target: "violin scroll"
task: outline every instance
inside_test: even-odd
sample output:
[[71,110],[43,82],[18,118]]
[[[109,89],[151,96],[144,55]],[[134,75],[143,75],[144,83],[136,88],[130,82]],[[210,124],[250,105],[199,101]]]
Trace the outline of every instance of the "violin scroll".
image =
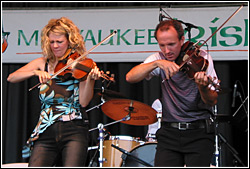
[[218,79],[217,82],[216,81],[217,78],[216,77],[210,78],[212,77],[208,76],[208,80],[209,84],[211,84],[210,88],[209,88],[210,90],[213,86],[214,87],[216,92],[220,92],[221,90],[221,88],[219,84],[219,83],[222,81]]

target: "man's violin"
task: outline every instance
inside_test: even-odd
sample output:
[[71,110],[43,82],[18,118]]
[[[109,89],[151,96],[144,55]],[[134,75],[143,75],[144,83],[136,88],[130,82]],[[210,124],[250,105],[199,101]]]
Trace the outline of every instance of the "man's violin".
[[[204,73],[207,69],[209,64],[208,60],[201,56],[200,57],[200,53],[199,46],[197,46],[197,42],[195,45],[193,42],[188,41],[183,44],[181,52],[179,56],[176,61],[177,64],[181,66],[180,67],[179,70],[185,72],[191,80],[192,79],[193,79],[196,72],[204,71]],[[215,91],[219,91],[221,90],[219,85],[220,81],[219,79],[216,83],[215,80],[217,79],[212,79],[209,75],[208,78],[208,83],[215,87]]]
[[[177,59],[176,62],[180,67],[180,69],[178,70],[186,72],[189,78],[193,79],[194,76],[196,72],[202,71],[206,71],[208,67],[209,63],[204,57],[200,56],[200,50],[199,50],[203,45],[207,43],[207,41],[217,33],[217,31],[221,29],[235,14],[239,12],[239,10],[244,6],[242,5],[222,24],[205,42],[200,45],[201,46],[196,45],[198,44],[198,42],[194,44],[193,42],[188,41],[183,44],[182,49],[180,55]],[[221,90],[219,85],[217,84],[221,81],[218,80],[218,82],[215,82],[215,79],[213,79],[210,77],[208,77],[208,83],[215,87],[215,91],[219,92]],[[163,83],[166,79],[162,81]]]

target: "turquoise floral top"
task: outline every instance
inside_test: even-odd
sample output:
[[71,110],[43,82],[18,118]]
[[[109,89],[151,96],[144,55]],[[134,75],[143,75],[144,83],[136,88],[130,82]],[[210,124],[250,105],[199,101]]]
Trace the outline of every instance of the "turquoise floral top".
[[39,120],[36,126],[27,142],[27,143],[24,147],[22,152],[23,154],[23,158],[26,158],[30,156],[30,149],[32,146],[34,141],[38,139],[39,138],[39,134],[43,133],[47,128],[58,120],[62,115],[66,115],[70,114],[74,112],[80,112],[79,95],[79,83],[80,81],[73,78],[69,78],[69,79],[64,81],[60,78],[56,77],[51,80],[46,83],[48,84],[42,84],[40,88],[40,93],[39,97],[41,101],[42,107],[41,105],[41,110]]

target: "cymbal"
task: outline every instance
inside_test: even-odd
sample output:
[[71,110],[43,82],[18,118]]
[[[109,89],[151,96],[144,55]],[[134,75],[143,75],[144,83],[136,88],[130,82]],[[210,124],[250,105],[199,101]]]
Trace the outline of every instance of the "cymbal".
[[114,120],[120,120],[124,118],[130,113],[130,118],[129,120],[121,121],[121,122],[126,124],[142,126],[151,124],[157,121],[157,111],[148,105],[140,102],[138,101],[126,99],[111,99],[102,105],[101,109],[107,116]]
[[128,98],[119,92],[114,91],[106,89],[95,88],[94,91],[98,91],[97,95],[102,96],[102,95],[109,98]]

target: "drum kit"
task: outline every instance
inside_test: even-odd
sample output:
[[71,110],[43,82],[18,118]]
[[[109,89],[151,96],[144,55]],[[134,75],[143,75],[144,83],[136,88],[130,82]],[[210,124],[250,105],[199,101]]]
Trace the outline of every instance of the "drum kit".
[[[113,122],[106,124],[99,123],[96,128],[90,129],[89,132],[99,129],[99,141],[98,146],[89,147],[88,150],[99,150],[99,160],[98,158],[99,167],[143,167],[147,166],[151,167],[154,166],[154,162],[156,150],[157,141],[154,133],[148,133],[146,142],[141,141],[139,137],[133,137],[124,135],[120,135],[112,136],[109,132],[109,136],[108,140],[104,140],[107,135],[105,135],[106,132],[104,127],[112,125],[120,122],[126,124],[137,126],[143,126],[152,124],[158,122],[158,129],[160,128],[160,124],[161,116],[155,109],[148,105],[135,100],[125,99],[126,97],[118,92],[113,91],[102,88],[103,89],[94,89],[98,91],[97,95],[101,96],[101,100],[102,102],[98,105],[86,110],[86,112],[100,107],[105,115],[114,120]],[[221,115],[217,113],[217,106],[214,107],[215,134],[215,151],[214,155],[215,159],[215,166],[219,166],[220,147],[219,140],[224,141],[233,153],[234,149],[227,143],[223,137],[217,130],[219,122],[228,122],[232,118],[226,115]],[[88,166],[92,166],[92,160]],[[236,156],[238,161],[241,162],[241,160]]]
[[89,131],[99,130],[99,141],[98,146],[91,147],[87,150],[99,149],[99,155],[98,162],[100,167],[105,167],[138,166],[154,166],[154,157],[156,150],[156,142],[147,142],[141,141],[139,137],[134,137],[123,135],[109,136],[108,140],[105,140],[105,127],[120,122],[126,124],[138,126],[143,126],[151,124],[157,122],[157,111],[148,105],[135,100],[125,99],[126,97],[120,93],[102,88],[103,89],[94,89],[100,93],[96,93],[101,96],[102,103],[89,109],[88,111],[101,106],[102,112],[115,121],[105,124],[99,123],[96,128],[90,129]]

